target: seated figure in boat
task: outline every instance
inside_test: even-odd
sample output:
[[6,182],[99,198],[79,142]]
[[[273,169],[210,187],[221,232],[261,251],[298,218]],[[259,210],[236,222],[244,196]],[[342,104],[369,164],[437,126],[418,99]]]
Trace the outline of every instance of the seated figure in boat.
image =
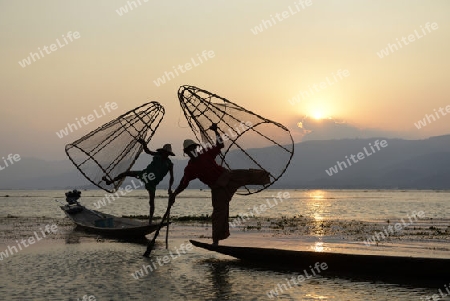
[[170,196],[169,200],[172,205],[177,195],[187,188],[190,181],[198,178],[198,179],[211,188],[213,210],[212,217],[212,236],[214,245],[218,245],[219,240],[227,239],[230,235],[229,228],[229,203],[238,188],[247,185],[264,185],[270,183],[269,173],[265,170],[249,169],[243,169],[229,170],[217,164],[215,160],[216,156],[220,154],[221,150],[224,146],[223,141],[219,134],[217,125],[213,124],[209,129],[215,132],[216,136],[216,145],[209,148],[203,148],[197,143],[190,139],[185,139],[183,145],[184,151],[190,158],[187,165],[184,170],[184,174],[179,185]]
[[151,224],[154,213],[155,207],[154,203],[156,187],[169,172],[170,174],[169,186],[168,191],[170,196],[172,193],[172,186],[174,181],[173,170],[173,164],[169,157],[174,155],[170,144],[166,144],[161,148],[157,149],[156,152],[150,150],[147,146],[146,142],[142,139],[137,139],[143,146],[144,151],[148,154],[153,156],[152,162],[144,169],[140,171],[133,171],[131,170],[120,174],[113,179],[109,180],[105,177],[102,178],[106,182],[107,186],[116,181],[125,177],[134,177],[144,182],[145,183],[145,187],[149,194],[149,203],[150,207],[149,218],[149,224]]

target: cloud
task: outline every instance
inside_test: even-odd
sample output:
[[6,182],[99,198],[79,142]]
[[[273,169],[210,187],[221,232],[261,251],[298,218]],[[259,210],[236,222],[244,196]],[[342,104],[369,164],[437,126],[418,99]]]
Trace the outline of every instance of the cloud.
[[380,137],[389,138],[407,138],[405,137],[413,138],[409,134],[378,129],[360,128],[354,125],[350,124],[343,120],[334,119],[330,118],[317,120],[306,116],[300,120],[292,130],[297,141],[316,140],[346,139]]

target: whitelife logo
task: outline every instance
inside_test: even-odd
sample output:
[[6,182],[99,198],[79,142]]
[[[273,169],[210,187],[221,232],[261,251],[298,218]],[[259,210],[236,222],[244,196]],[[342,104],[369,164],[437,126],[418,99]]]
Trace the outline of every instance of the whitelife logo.
[[[143,181],[139,181],[139,184],[135,184],[134,180],[131,180],[133,187],[130,186],[132,185],[126,185],[125,189],[124,190],[121,186],[118,190],[118,191],[112,194],[105,194],[105,197],[92,204],[97,208],[95,209],[99,209],[111,203],[122,196],[124,196],[134,190],[132,189],[137,189],[145,185],[141,182]],[[154,173],[150,173],[148,174],[144,173],[143,175],[143,179],[145,183],[146,183],[155,179],[155,177]],[[120,197],[118,193],[118,192],[120,193]]]
[[265,20],[263,19],[260,24],[257,25],[250,29],[253,34],[256,35],[263,32],[265,30],[294,15],[304,10],[308,7],[312,5],[312,0],[301,0],[294,2],[294,8],[291,6],[288,7],[288,10],[286,10],[281,13],[276,13],[274,18],[274,15],[270,15],[270,19],[269,20]]
[[[3,167],[1,163],[0,164],[0,170],[3,170],[17,162],[19,162],[21,159],[19,154],[9,154],[6,159],[3,156],[2,158],[4,165]],[[9,165],[8,163],[9,160]]]
[[150,260],[152,264],[146,265],[144,264],[141,269],[137,270],[133,273],[131,273],[132,277],[137,280],[146,275],[149,275],[149,273],[154,271],[158,269],[157,268],[169,263],[173,260],[178,258],[183,254],[187,254],[187,252],[192,251],[194,247],[191,243],[187,243],[186,246],[183,242],[179,248],[175,248],[176,252],[179,255],[174,255],[171,250],[170,252],[169,250],[169,255],[166,255],[162,257],[158,256],[157,255],[156,261],[157,259],[158,266],[156,264],[153,259]]
[[374,244],[377,244],[377,241],[380,241],[389,238],[390,234],[395,235],[397,231],[398,232],[402,231],[403,230],[407,227],[411,225],[419,219],[423,219],[425,217],[425,213],[422,211],[418,211],[420,212],[413,211],[411,215],[407,215],[409,222],[405,222],[404,218],[400,219],[401,223],[396,223],[393,225],[389,225],[387,228],[383,227],[383,231],[377,232],[375,232],[373,236],[364,240],[364,244],[369,247],[370,246]]
[[176,77],[180,76],[180,73],[183,74],[195,67],[199,66],[210,59],[215,58],[215,54],[213,50],[208,50],[210,51],[204,50],[201,55],[197,54],[197,59],[193,58],[191,58],[190,62],[188,62],[182,65],[180,63],[177,67],[173,66],[173,71],[165,72],[164,73],[162,77],[160,77],[153,81],[156,86],[159,87],[169,81],[176,78]]
[[312,85],[309,85],[309,89],[306,91],[299,91],[299,93],[295,96],[288,100],[291,105],[294,105],[301,102],[301,100],[304,100],[323,90],[328,88],[342,80],[346,77],[350,76],[350,74],[349,70],[345,69],[344,70],[340,69],[335,73],[337,74],[333,73],[332,72],[333,80],[332,80],[327,76],[324,81],[323,81],[318,84],[316,83]]
[[423,35],[419,35],[421,34],[416,30],[415,29],[413,34],[409,34],[407,37],[403,36],[400,40],[396,38],[397,43],[392,44],[388,43],[387,47],[384,49],[380,50],[377,54],[379,58],[383,58],[394,52],[399,50],[399,46],[401,48],[403,48],[403,46],[406,46],[415,41],[427,35],[427,34],[432,32],[432,30],[437,30],[439,27],[437,23],[435,22],[430,24],[428,21],[425,25],[426,31],[421,25],[420,27]]
[[69,41],[72,42],[75,40],[80,38],[80,33],[77,31],[73,32],[73,34],[70,30],[66,35],[62,34],[63,44],[57,37],[56,41],[56,45],[55,43],[48,46],[45,45],[42,49],[38,46],[38,52],[40,53],[34,52],[36,53],[30,52],[29,56],[21,61],[18,62],[21,67],[24,68],[37,60],[39,60],[45,56],[44,52],[48,55],[57,50],[64,47],[69,44]]
[[93,113],[85,117],[84,116],[80,117],[80,121],[77,117],[75,120],[76,123],[67,123],[67,126],[63,129],[58,132],[56,132],[56,134],[60,139],[64,137],[69,135],[69,130],[71,134],[72,133],[80,128],[84,125],[88,125],[89,123],[93,122],[97,119],[102,117],[109,113],[113,110],[116,110],[118,107],[117,103],[113,102],[110,104],[108,101],[104,106],[100,105],[100,110],[102,114],[99,114],[96,108]]
[[[369,143],[370,149],[371,147],[372,153],[368,151],[366,147],[363,148],[364,152],[359,152],[356,156],[352,154],[351,154],[349,159],[348,156],[345,156],[348,166],[345,161],[337,161],[337,165],[334,166],[324,171],[330,176],[333,176],[333,174],[337,174],[339,172],[339,168],[342,172],[344,166],[344,168],[349,168],[347,167],[352,166],[352,160],[355,164],[356,163],[366,158],[366,156],[368,157],[377,152],[374,148],[374,146],[376,147],[379,152],[381,150],[380,145],[383,149],[384,148],[388,146],[388,144],[386,140],[380,140],[382,141],[376,140],[373,147],[371,143]],[[355,158],[357,157],[358,159]]]
[[305,269],[303,274],[302,274],[297,277],[293,277],[290,279],[286,278],[286,284],[282,283],[278,283],[273,290],[266,293],[269,299],[279,298],[277,297],[292,288],[292,284],[296,286],[301,285],[301,283],[308,279],[312,278],[323,271],[328,269],[327,263],[323,262],[322,263],[316,262],[314,266],[315,267],[309,266],[311,275]]
[[[426,114],[424,118],[416,123],[414,123],[417,129],[420,129],[435,121],[441,117],[436,110],[437,109],[434,109],[434,113],[435,115]],[[441,114],[442,116],[446,116],[448,112],[449,114],[450,112],[450,105],[448,105],[445,107],[445,111],[444,112],[444,108],[440,107],[438,110]]]
[[116,10],[117,13],[120,17],[135,9],[143,5],[142,1],[143,2],[146,3],[150,1],[151,0],[138,0],[134,1],[127,1],[127,5],[123,6]]
[[265,203],[261,204],[258,206],[256,205],[252,208],[247,208],[249,209],[248,213],[239,213],[237,217],[231,222],[229,222],[229,225],[233,228],[239,226],[251,217],[255,217],[258,216],[268,210],[278,205],[278,200],[281,204],[285,199],[290,199],[290,193],[288,192],[278,192],[276,198],[274,194],[272,197],[273,203],[270,202],[270,199],[266,199],[267,206]]
[[47,236],[47,234],[53,234],[57,232],[58,231],[57,226],[56,224],[52,224],[51,226],[47,224],[44,228],[44,230],[40,229],[42,236],[38,236],[40,235],[35,231],[34,236],[30,236],[27,240],[23,239],[21,239],[21,241],[16,240],[17,245],[15,246],[11,246],[9,245],[5,251],[0,252],[0,260],[4,260],[3,259],[13,255],[24,249],[22,248],[26,248],[38,242]]

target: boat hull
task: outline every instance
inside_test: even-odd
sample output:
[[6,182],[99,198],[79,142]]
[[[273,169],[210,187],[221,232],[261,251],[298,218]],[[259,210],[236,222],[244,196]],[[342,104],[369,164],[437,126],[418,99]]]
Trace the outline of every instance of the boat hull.
[[450,259],[434,258],[403,257],[397,256],[365,255],[319,252],[302,251],[249,247],[215,246],[191,240],[192,244],[197,247],[227,255],[240,259],[247,262],[256,263],[260,265],[281,268],[298,271],[308,270],[317,263],[326,263],[328,268],[325,273],[340,274],[357,275],[374,277],[379,279],[384,278],[434,280],[448,280],[450,268]]
[[[154,223],[150,224],[134,219],[119,217],[88,209],[86,207],[79,205],[75,207],[73,206],[65,205],[60,207],[65,212],[66,216],[72,220],[77,226],[77,228],[86,232],[100,235],[106,237],[125,239],[138,239],[142,238],[158,229],[159,225]],[[109,221],[111,225],[99,226],[100,222],[105,221],[105,220]],[[163,226],[167,226],[166,222]]]

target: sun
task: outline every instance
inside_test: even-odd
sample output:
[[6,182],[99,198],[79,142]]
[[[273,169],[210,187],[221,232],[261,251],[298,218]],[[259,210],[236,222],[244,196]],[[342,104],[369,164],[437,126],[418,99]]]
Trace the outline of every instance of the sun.
[[312,112],[312,117],[317,120],[320,120],[324,118],[324,116],[323,112],[319,111],[320,110],[316,110]]
[[302,110],[307,117],[312,121],[320,122],[326,120],[330,118],[331,114],[336,112],[333,102],[331,102],[329,98],[321,98],[313,99],[302,106]]

